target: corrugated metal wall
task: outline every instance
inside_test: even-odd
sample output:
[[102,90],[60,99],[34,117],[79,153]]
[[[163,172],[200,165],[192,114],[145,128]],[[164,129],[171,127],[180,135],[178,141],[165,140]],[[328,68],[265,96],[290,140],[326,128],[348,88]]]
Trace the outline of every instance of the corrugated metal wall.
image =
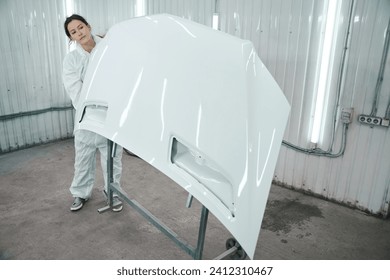
[[[65,0],[0,0],[0,144],[0,153],[8,152],[14,150],[59,139],[71,137],[73,133],[73,121],[74,113],[70,100],[64,90],[62,83],[62,61],[68,49],[68,42],[63,29],[67,8]],[[73,11],[85,16],[93,28],[93,32],[97,34],[105,34],[110,26],[117,22],[134,17],[136,0],[119,0],[115,1],[103,0],[75,0],[67,2],[73,2]]]
[[109,28],[116,23],[135,17],[137,12],[136,8],[137,0],[73,0],[74,4],[74,12],[81,15],[87,19],[89,24],[92,26],[93,30],[92,32],[96,34],[102,35],[106,34]]
[[[337,158],[329,158],[303,154],[287,148],[282,148],[274,178],[278,183],[315,194],[377,214],[387,215],[389,211],[390,192],[390,130],[386,128],[365,126],[357,122],[357,114],[370,114],[375,91],[390,13],[390,1],[384,0],[365,1],[358,0],[353,2],[352,20],[349,46],[344,70],[340,106],[354,108],[354,118],[348,129],[346,150],[344,156]],[[282,88],[292,107],[289,124],[285,136],[285,140],[306,148],[310,147],[309,137],[315,88],[316,65],[319,59],[318,48],[321,37],[321,24],[326,8],[324,1],[297,0],[285,1],[264,0],[260,1],[245,1],[227,0],[220,1],[221,29],[231,34],[250,40],[254,43],[261,58]],[[341,10],[338,26],[340,31],[335,51],[335,70],[332,76],[331,93],[336,91],[336,80],[348,24],[351,1],[342,1]],[[379,100],[378,116],[384,117],[390,96],[390,57],[388,55]],[[329,140],[330,122],[323,131],[323,140],[321,144],[326,150]],[[336,132],[336,151],[340,144],[341,130],[340,126]],[[335,101],[330,98],[328,107],[334,106]]]
[[[345,155],[336,158],[320,157],[301,153],[283,146],[275,173],[275,182],[346,204],[377,214],[387,215],[389,211],[390,191],[390,133],[388,128],[364,126],[357,122],[357,115],[362,113],[369,114],[374,100],[374,96],[390,13],[390,0],[345,0],[340,2],[340,15],[337,21],[338,36],[333,52],[335,58],[329,84],[330,88],[324,115],[325,121],[318,147],[327,150],[330,144],[332,126],[331,113],[336,103],[337,80],[349,23],[351,23],[339,101],[340,107],[354,108],[354,118],[348,129]],[[184,17],[211,27],[213,13],[218,12],[220,19],[219,28],[223,31],[253,42],[260,57],[280,85],[292,107],[289,123],[284,140],[304,148],[310,148],[309,134],[311,130],[319,64],[321,57],[320,47],[323,39],[323,24],[327,9],[327,0],[145,0],[146,14],[168,13]],[[42,109],[71,106],[63,90],[60,78],[62,59],[66,52],[66,40],[62,28],[66,10],[65,1],[55,0],[0,0],[0,17],[1,42],[0,91],[1,97],[0,116]],[[0,119],[0,153],[24,146],[70,136],[73,128],[73,112],[69,110],[60,110],[27,117]],[[91,24],[95,33],[103,34],[115,23],[137,15],[136,0],[74,0],[74,11],[85,16]],[[383,117],[390,99],[390,56],[388,56],[379,98],[377,115]],[[341,146],[341,125],[337,121],[333,153]],[[351,22],[349,19],[351,4],[353,4]]]
[[61,27],[63,23],[63,1],[9,1],[1,0],[0,5],[0,92],[1,96],[0,111],[0,152],[4,152],[57,139],[68,137],[72,135],[73,123],[73,113],[67,98],[62,88],[61,79],[61,66],[66,44]]
[[167,13],[188,19],[212,27],[212,16],[215,11],[216,7],[216,1],[214,0],[155,0],[146,0],[147,14],[154,14]]
[[[323,162],[322,165],[329,171],[313,182],[313,186],[318,190],[323,190],[324,195],[375,213],[381,213],[386,216],[389,212],[390,194],[390,128],[376,127],[372,128],[358,123],[355,118],[348,132],[348,143],[346,155],[336,163],[329,163]],[[349,61],[346,71],[342,103],[354,108],[356,116],[363,113],[370,114],[372,105],[374,101],[374,94],[379,72],[384,45],[386,32],[390,16],[390,0],[365,1],[360,0],[355,2],[350,46]],[[385,67],[384,78],[379,98],[378,116],[383,117],[390,100],[390,56],[388,56]],[[318,167],[312,171],[321,174],[321,163],[317,161]]]

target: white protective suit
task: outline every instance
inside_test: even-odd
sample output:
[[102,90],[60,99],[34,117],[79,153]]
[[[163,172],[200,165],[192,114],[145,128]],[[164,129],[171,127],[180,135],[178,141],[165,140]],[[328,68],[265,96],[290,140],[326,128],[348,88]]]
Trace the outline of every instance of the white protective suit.
[[[99,149],[101,157],[101,165],[105,183],[104,188],[107,191],[107,139],[93,132],[85,130],[78,130],[74,132],[75,158],[74,169],[75,167],[74,177],[70,189],[71,194],[75,197],[86,199],[90,198],[95,180],[96,160],[96,150]],[[90,56],[95,49],[90,53],[84,50],[81,45],[77,44],[76,49],[66,55],[63,62],[63,83],[67,93],[71,99],[74,107],[78,108],[79,96],[82,88],[85,75],[88,65]],[[120,181],[122,169],[122,148],[118,145],[116,150],[116,154],[114,158],[113,174],[115,187],[120,188]],[[100,38],[96,36],[92,36],[96,44],[100,43]]]

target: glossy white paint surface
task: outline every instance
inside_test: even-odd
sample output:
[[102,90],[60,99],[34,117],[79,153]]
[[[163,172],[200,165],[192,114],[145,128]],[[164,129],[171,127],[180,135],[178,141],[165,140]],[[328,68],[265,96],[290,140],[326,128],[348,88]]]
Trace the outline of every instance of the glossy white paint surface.
[[234,236],[251,258],[253,257],[280,147],[290,108],[282,92],[257,55],[251,43],[187,20],[169,15],[157,15],[129,20],[116,25],[111,28],[91,59],[80,101],[81,107],[77,109],[76,121],[81,121],[76,128],[91,130],[104,136],[130,150],[174,180],[210,210]]

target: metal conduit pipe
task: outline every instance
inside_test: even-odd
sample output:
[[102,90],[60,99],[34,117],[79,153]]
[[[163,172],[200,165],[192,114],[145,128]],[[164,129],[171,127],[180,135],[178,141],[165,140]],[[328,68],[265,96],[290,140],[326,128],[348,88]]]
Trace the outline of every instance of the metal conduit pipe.
[[292,144],[285,141],[282,141],[282,145],[283,145],[296,151],[304,153],[309,155],[322,156],[333,158],[336,158],[341,156],[344,154],[346,146],[347,134],[348,124],[343,123],[343,127],[341,145],[339,150],[337,153],[333,153],[325,151],[321,149],[316,148],[314,149],[306,149]]
[[[385,119],[388,119],[386,120],[390,119],[390,99],[385,113]],[[390,18],[389,20],[389,24],[388,24],[386,36],[390,37],[389,32],[390,34]],[[387,46],[387,52],[388,54],[389,46],[388,44]],[[389,44],[388,41],[386,42]],[[389,40],[389,38],[386,39]]]
[[16,113],[0,116],[0,121],[4,121],[13,119],[23,117],[41,114],[49,112],[58,111],[63,111],[72,110],[74,109],[73,106],[68,106],[64,107],[53,107],[37,110]]
[[347,50],[349,49],[351,28],[353,19],[354,0],[352,0],[350,6],[348,21],[347,33],[345,38],[343,51],[338,74],[337,84],[336,99],[336,103],[334,107],[332,120],[333,126],[333,128],[331,132],[331,139],[327,153],[331,153],[333,148],[335,137],[336,128],[337,120],[337,114],[340,103],[341,91],[344,75],[344,69],[347,59],[346,60],[347,54]]
[[385,119],[390,119],[390,99],[386,110],[385,116]]
[[384,73],[387,56],[389,50],[390,40],[390,18],[389,20],[386,33],[384,47],[383,51],[382,56],[379,73],[378,74],[377,82],[374,95],[374,100],[371,113],[370,112],[370,116],[375,116],[377,112],[379,99],[379,95],[383,79],[383,75]]

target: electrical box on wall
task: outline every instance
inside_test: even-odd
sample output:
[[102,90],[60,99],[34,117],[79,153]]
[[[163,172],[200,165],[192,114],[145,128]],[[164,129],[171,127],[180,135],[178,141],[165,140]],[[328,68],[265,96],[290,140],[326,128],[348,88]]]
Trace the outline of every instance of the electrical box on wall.
[[390,127],[389,126],[389,120],[387,119],[375,116],[360,114],[358,117],[358,121],[363,124],[370,125],[371,127],[376,126]]
[[352,108],[342,108],[341,113],[341,121],[344,123],[348,124],[352,122],[352,118],[354,109]]

